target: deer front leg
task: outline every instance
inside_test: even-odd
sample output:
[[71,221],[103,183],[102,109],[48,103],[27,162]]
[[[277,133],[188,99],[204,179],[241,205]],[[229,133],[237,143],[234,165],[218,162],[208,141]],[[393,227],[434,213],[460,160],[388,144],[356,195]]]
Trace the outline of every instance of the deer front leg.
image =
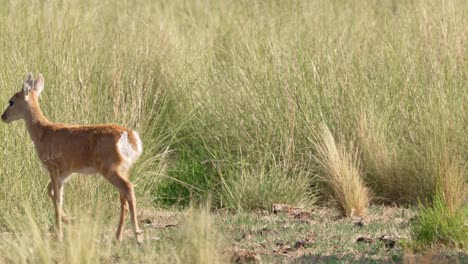
[[[72,221],[72,219],[67,216],[64,211],[62,207],[63,207],[63,188],[64,187],[63,184],[61,189],[60,187],[60,194],[62,202],[61,203],[62,205],[59,207],[61,207],[61,211],[62,221],[63,222],[66,224],[70,224]],[[53,190],[53,187],[52,180],[48,185],[48,194],[54,204],[55,194]]]
[[56,229],[58,240],[61,241],[63,240],[63,236],[61,218],[61,206],[63,202],[63,200],[61,197],[61,190],[63,185],[62,184],[58,178],[53,176],[55,175],[51,175],[51,180],[53,192],[53,199],[55,211],[56,225]]

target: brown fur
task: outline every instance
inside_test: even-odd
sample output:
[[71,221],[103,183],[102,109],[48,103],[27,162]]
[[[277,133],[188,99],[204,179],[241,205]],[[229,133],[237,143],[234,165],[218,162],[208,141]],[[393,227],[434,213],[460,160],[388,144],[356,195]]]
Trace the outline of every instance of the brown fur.
[[116,236],[118,240],[122,240],[122,231],[128,204],[130,208],[132,222],[137,240],[141,244],[140,232],[136,216],[136,201],[132,183],[128,181],[128,172],[131,166],[124,166],[125,159],[120,152],[117,145],[123,133],[127,132],[128,140],[134,151],[138,152],[138,139],[131,130],[118,125],[111,124],[89,125],[69,125],[51,122],[43,114],[38,103],[38,98],[43,88],[44,81],[41,74],[34,82],[30,74],[25,82],[23,90],[17,93],[10,99],[14,102],[14,106],[8,108],[1,117],[3,121],[10,122],[19,119],[24,119],[29,133],[34,143],[36,151],[41,162],[50,174],[51,182],[48,187],[49,195],[54,202],[56,213],[57,232],[60,240],[62,236],[61,220],[65,216],[62,210],[62,195],[64,182],[73,172],[96,172],[101,174],[120,191],[121,213]]

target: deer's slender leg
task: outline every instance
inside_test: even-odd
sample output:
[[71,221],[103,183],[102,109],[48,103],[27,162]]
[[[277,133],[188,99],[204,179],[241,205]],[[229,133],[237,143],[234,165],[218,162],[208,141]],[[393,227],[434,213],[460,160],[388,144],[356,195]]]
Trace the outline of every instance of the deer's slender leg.
[[[63,190],[64,184],[62,184],[62,187],[60,191],[61,196],[61,200],[62,200],[60,208],[61,209],[62,223],[63,221],[66,225],[67,224],[71,223],[72,219],[67,216],[62,207],[63,207]],[[52,201],[53,202],[54,202],[55,196],[53,189],[53,187],[52,180],[48,185],[48,194]]]
[[61,183],[55,173],[51,173],[51,180],[53,192],[54,193],[53,198],[54,206],[55,210],[56,224],[56,229],[59,242],[63,240],[63,236],[61,218],[61,209],[60,205],[62,202],[60,198],[60,195],[57,195],[60,193],[60,189],[62,189]]
[[133,188],[133,184],[126,179],[123,174],[115,170],[110,170],[105,176],[111,183],[113,185],[119,190],[120,194],[128,203],[135,237],[139,244],[143,243],[141,236],[140,236],[142,232],[139,227],[137,219],[136,210],[136,202],[134,193]]
[[120,193],[121,211],[121,213],[118,228],[116,233],[116,237],[118,241],[121,241],[122,239],[122,233],[124,226],[125,222],[125,218],[128,211],[128,204],[126,199],[125,196]]
[[137,217],[136,203],[136,199],[134,193],[133,184],[129,182],[129,187],[130,189],[128,194],[127,195],[127,199],[130,211],[131,220],[134,228],[134,233],[138,243],[142,244],[143,240],[138,238],[140,237],[139,236],[142,232],[140,228],[139,227]]

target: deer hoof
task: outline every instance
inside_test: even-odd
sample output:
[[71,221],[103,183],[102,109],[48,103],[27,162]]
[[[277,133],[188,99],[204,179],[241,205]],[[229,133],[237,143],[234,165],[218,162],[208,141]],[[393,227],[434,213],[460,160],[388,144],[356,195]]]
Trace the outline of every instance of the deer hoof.
[[142,247],[143,245],[144,247],[144,242],[142,238],[140,238],[136,240],[138,241],[137,242],[138,246]]

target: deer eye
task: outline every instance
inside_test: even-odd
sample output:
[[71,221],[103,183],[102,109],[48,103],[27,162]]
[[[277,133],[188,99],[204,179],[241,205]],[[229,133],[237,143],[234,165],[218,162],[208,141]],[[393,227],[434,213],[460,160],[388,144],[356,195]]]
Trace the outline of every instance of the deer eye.
[[9,103],[9,107],[13,107],[15,103],[13,100],[10,100]]

